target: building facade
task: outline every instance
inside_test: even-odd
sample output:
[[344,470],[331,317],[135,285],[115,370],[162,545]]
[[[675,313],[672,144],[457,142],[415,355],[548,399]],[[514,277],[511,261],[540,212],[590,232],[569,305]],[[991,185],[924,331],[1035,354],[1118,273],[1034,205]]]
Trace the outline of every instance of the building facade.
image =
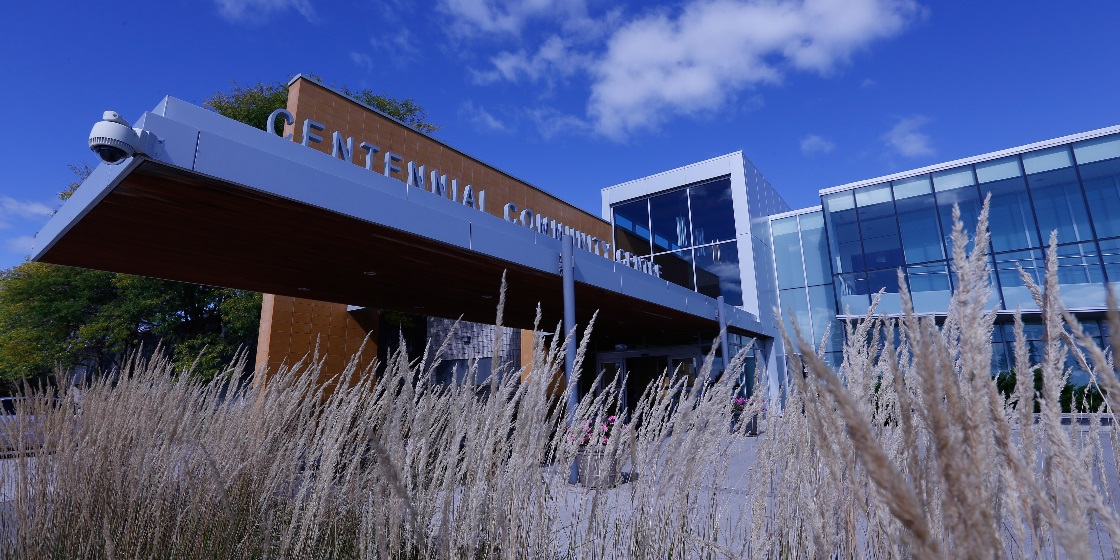
[[[1038,308],[1019,272],[1019,267],[1040,284],[1045,273],[1044,256],[1052,230],[1056,235],[1061,299],[1103,347],[1108,335],[1104,316],[1107,285],[1120,285],[1120,127],[1111,127],[821,190],[821,206],[797,210],[790,209],[740,152],[603,190],[603,217],[612,221],[616,239],[661,259],[674,261],[668,280],[741,305],[770,327],[776,326],[772,309],[779,308],[787,332],[795,325],[821,345],[833,365],[842,360],[844,318],[865,316],[875,294],[882,292],[874,312],[881,315],[901,314],[900,276],[918,314],[945,315],[954,287],[952,229],[955,206],[969,235],[975,230],[983,202],[990,197],[988,248],[993,288],[989,308],[997,314],[991,372],[1009,371],[1012,357],[1011,317],[1017,309],[1024,314],[1031,359],[1037,363],[1042,353],[1042,326],[1038,321]],[[1071,355],[1067,362],[1076,383],[1088,378]],[[728,204],[711,204],[711,190],[722,188]],[[777,391],[781,376],[776,374],[771,389]]]
[[[958,207],[966,232],[974,231],[983,201],[989,198],[990,263],[993,291],[988,307],[998,314],[991,371],[1009,371],[1011,360],[1011,316],[1017,309],[1025,313],[1031,358],[1036,364],[1041,356],[1041,326],[1033,315],[1039,310],[1019,272],[1019,268],[1041,285],[1045,270],[1044,258],[1052,231],[1056,233],[1061,300],[1102,344],[1107,334],[1105,322],[1098,322],[1105,310],[1106,287],[1120,280],[1120,149],[1120,127],[1111,127],[827,189],[821,192],[837,317],[864,313],[873,294],[883,291],[877,311],[888,314],[900,313],[898,270],[919,313],[944,314],[953,289],[952,240],[953,208]],[[815,306],[789,294],[781,302],[813,316]],[[1075,381],[1085,381],[1086,375],[1070,356],[1067,366],[1073,369]],[[779,269],[787,258],[778,257]]]
[[[298,76],[289,85],[288,107],[276,108],[266,133],[170,97],[139,119],[135,131],[146,142],[128,159],[98,167],[37,236],[33,260],[264,292],[256,366],[271,373],[309,357],[321,357],[325,379],[340,373],[353,358],[365,368],[403,339],[410,356],[418,357],[429,340],[447,341],[443,364],[432,369],[435,382],[482,384],[497,364],[515,372],[538,339],[559,326],[578,329],[597,316],[579,391],[591,391],[596,374],[630,373],[624,394],[635,399],[667,370],[696,383],[705,356],[715,352],[717,373],[728,355],[753,347],[741,390],[749,392],[759,371],[772,397],[781,394],[785,367],[779,325],[812,336],[835,365],[842,357],[844,319],[865,314],[874,294],[882,292],[875,313],[900,314],[899,275],[920,314],[945,315],[954,286],[951,227],[954,206],[968,231],[974,230],[983,200],[990,197],[991,310],[997,314],[992,372],[1010,369],[1010,316],[1018,309],[1024,311],[1032,360],[1041,354],[1041,324],[1018,268],[1040,281],[1050,232],[1056,230],[1062,300],[1102,344],[1108,336],[1103,319],[1106,287],[1120,283],[1120,125],[822,190],[820,206],[793,210],[743,152],[736,152],[602,189],[601,215],[595,216],[317,82]],[[492,326],[501,282],[507,285],[502,337]],[[1085,377],[1070,359],[1076,381]]]

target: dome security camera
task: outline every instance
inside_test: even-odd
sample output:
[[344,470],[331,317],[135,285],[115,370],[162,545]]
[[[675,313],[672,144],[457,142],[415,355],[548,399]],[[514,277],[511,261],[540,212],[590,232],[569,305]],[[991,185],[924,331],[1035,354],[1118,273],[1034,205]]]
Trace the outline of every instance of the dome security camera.
[[141,152],[142,143],[140,135],[116,111],[105,111],[102,120],[96,123],[91,131],[88,142],[90,149],[98,154],[102,161],[109,164],[116,164]]

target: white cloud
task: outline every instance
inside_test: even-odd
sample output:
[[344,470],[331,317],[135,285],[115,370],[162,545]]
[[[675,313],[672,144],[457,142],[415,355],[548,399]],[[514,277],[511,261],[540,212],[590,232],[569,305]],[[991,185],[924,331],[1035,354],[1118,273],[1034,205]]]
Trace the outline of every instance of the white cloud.
[[824,154],[830,153],[836,148],[834,143],[816,134],[809,134],[801,140],[800,147],[803,154],[807,155]]
[[570,77],[579,70],[588,68],[593,60],[589,55],[572,50],[569,42],[557,35],[553,35],[542,44],[535,54],[530,55],[524,49],[516,53],[505,51],[492,58],[493,70],[474,73],[474,81],[479,84],[486,84],[501,80],[517,83],[523,77],[532,82],[544,81],[551,84],[557,80]]
[[936,152],[931,146],[929,136],[919,129],[930,121],[929,117],[918,115],[899,119],[892,128],[883,135],[883,140],[890,149],[899,155],[906,157],[916,157],[932,155]]
[[20,201],[10,197],[4,196],[0,196],[0,218],[9,217],[15,217],[25,219],[40,217],[48,217],[52,215],[54,210],[45,204],[32,201]]
[[579,133],[585,133],[590,131],[591,127],[585,120],[579,117],[561,112],[549,107],[545,107],[526,110],[525,116],[534,123],[542,137],[547,139],[560,134]]
[[[6,196],[0,196],[0,229],[9,229],[13,227],[15,221],[29,221],[41,223],[55,211],[47,204],[31,201],[22,201]],[[23,248],[29,241],[31,237],[14,237],[4,241],[5,247],[11,252],[30,251]]]
[[460,108],[460,114],[480,129],[501,132],[509,132],[511,129],[507,124],[499,119],[483,108],[479,107],[468,101]]
[[351,51],[350,56],[351,61],[355,64],[366,69],[367,71],[372,70],[373,64],[372,59],[367,54]]
[[5,240],[4,245],[5,249],[10,252],[26,255],[32,251],[34,243],[34,237],[30,236],[20,236],[18,237],[10,238]]
[[877,84],[875,80],[869,78],[865,78],[860,82],[860,87],[864,89],[868,89],[873,87]]
[[741,0],[696,0],[686,5],[676,17],[664,11],[650,14],[623,25],[608,39],[606,51],[594,66],[588,113],[598,133],[620,140],[636,130],[655,127],[671,115],[691,115],[718,110],[743,90],[760,84],[779,83],[789,68],[826,74],[874,41],[897,34],[921,12],[912,0],[815,0],[793,1]]
[[571,20],[577,25],[585,25],[586,15],[586,4],[581,0],[440,0],[437,8],[451,17],[451,26],[454,33],[468,36],[490,34],[518,35],[530,20],[545,18],[557,21]]
[[240,22],[259,23],[268,19],[272,14],[292,9],[297,10],[307,21],[314,21],[316,16],[309,0],[215,0],[220,15],[225,19],[232,22]]

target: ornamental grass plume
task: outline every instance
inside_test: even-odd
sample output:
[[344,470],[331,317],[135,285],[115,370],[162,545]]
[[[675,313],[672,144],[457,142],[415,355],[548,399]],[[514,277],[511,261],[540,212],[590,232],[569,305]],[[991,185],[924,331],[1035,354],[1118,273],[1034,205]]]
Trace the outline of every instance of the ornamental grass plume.
[[[1,461],[0,558],[665,558],[736,557],[735,497],[718,496],[710,483],[728,470],[727,448],[744,439],[729,432],[733,377],[696,385],[703,389],[685,396],[679,383],[664,391],[654,384],[601,448],[626,462],[632,477],[621,487],[597,489],[568,484],[568,470],[580,447],[562,437],[568,424],[603,424],[609,410],[624,410],[616,383],[584,398],[572,416],[563,408],[568,394],[556,391],[553,373],[562,369],[565,345],[577,341],[557,329],[550,338],[536,337],[531,361],[522,371],[493,371],[483,396],[472,386],[429,384],[441,349],[429,348],[424,359],[413,361],[398,351],[380,367],[360,370],[353,359],[342,374],[323,385],[316,384],[323,359],[316,355],[240,386],[229,375],[200,383],[162,357],[133,359],[120,371],[84,386],[30,391],[14,421],[0,425],[0,435],[29,451]],[[585,334],[576,358],[583,360],[588,339]],[[732,365],[741,369],[745,354]]]
[[[904,286],[900,291],[903,312],[897,319],[875,316],[875,302],[865,318],[847,322],[843,363],[835,372],[797,331],[788,334],[790,392],[783,415],[771,420],[752,472],[751,488],[770,488],[766,495],[753,494],[751,549],[756,557],[951,558],[1120,557],[1116,542],[1120,532],[1112,486],[1117,482],[1116,432],[1111,428],[1120,388],[1110,350],[1099,348],[1061,304],[1055,235],[1050,238],[1045,279],[1040,287],[1021,271],[1023,281],[1033,295],[1043,321],[1045,345],[1039,363],[1031,363],[1020,315],[1015,313],[1015,371],[1039,371],[1043,387],[1037,396],[1029,376],[1022,376],[1009,397],[1001,395],[990,372],[994,315],[988,304],[991,293],[986,200],[971,247],[956,208],[952,241],[956,288],[944,320],[918,315]],[[1066,357],[1070,352],[1105,397],[1104,407],[1092,413],[1074,413],[1071,423],[1064,424],[1058,397],[1069,376]],[[1115,302],[1109,295],[1110,332],[1120,332]],[[1041,412],[1032,412],[1037,399]]]
[[[771,394],[763,359],[755,359],[753,397],[737,402],[753,348],[744,349],[716,372],[713,348],[691,385],[679,372],[663,371],[636,400],[623,395],[628,376],[596,377],[573,411],[565,409],[571,387],[556,384],[568,344],[578,344],[577,362],[584,362],[592,324],[578,341],[575,331],[534,337],[529,361],[516,371],[498,368],[487,377],[486,388],[429,383],[442,351],[436,340],[418,361],[398,350],[383,364],[360,370],[355,359],[328,384],[316,384],[324,358],[315,354],[239,386],[230,374],[200,383],[162,357],[134,358],[115,374],[81,387],[29,390],[17,413],[0,426],[0,436],[14,453],[0,461],[0,558],[551,558],[1119,558],[1120,520],[1114,498],[1120,436],[1112,427],[1120,389],[1111,349],[1101,349],[1061,303],[1053,235],[1042,285],[1023,275],[1042,316],[1045,342],[1039,363],[1031,362],[1021,316],[1014,316],[1014,371],[1041,373],[1039,393],[1025,374],[1009,393],[1000,393],[990,373],[992,313],[985,204],[971,247],[956,212],[952,251],[957,285],[945,318],[918,315],[904,289],[900,317],[879,317],[874,303],[864,318],[845,322],[844,358],[836,370],[824,362],[825,343],[785,332],[785,373]],[[1079,363],[1104,399],[1102,407],[1064,421],[1058,398],[1068,375],[1067,356]],[[591,449],[625,476],[596,488],[568,483],[571,464]],[[609,437],[586,446],[571,430],[609,425]],[[1120,343],[1120,313],[1110,295],[1108,316],[1113,347]],[[758,417],[759,437],[748,437],[741,418]]]

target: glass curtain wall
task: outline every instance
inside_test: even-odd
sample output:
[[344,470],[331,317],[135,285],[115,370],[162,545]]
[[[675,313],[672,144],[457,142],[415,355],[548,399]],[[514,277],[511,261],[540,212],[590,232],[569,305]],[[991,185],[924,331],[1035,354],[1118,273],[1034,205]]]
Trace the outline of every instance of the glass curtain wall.
[[1097,244],[1106,279],[1112,284],[1113,290],[1120,290],[1120,134],[1081,142],[1073,144],[1073,152],[1079,176],[1083,184],[1095,232],[1098,239]]
[[1120,283],[1120,134],[1059,146],[823,196],[839,310],[862,314],[877,291],[886,290],[877,312],[898,313],[898,271],[911,292],[917,312],[944,313],[954,284],[952,228],[954,207],[958,209],[972,250],[972,237],[984,198],[991,196],[989,224],[993,294],[988,305],[993,309],[1038,309],[1019,273],[1020,267],[1038,283],[1045,274],[1044,259],[1051,231],[1057,232],[1058,274],[1064,304],[1071,309],[1103,308],[1105,282]]
[[651,260],[661,266],[662,278],[714,298],[722,295],[728,305],[743,306],[743,297],[739,275],[739,258],[735,237],[735,226],[730,179],[725,177],[612,206],[616,247]]
[[811,339],[817,346],[824,342],[827,357],[836,366],[842,357],[843,327],[836,318],[836,302],[833,289],[828,246],[823,213],[818,211],[771,220],[772,244],[774,251],[775,273],[779,290],[779,307],[786,331],[794,337],[794,323],[805,338]]
[[[983,200],[990,196],[989,228],[993,294],[989,304],[992,309],[1038,310],[1019,270],[1041,284],[1051,232],[1056,233],[1058,278],[1063,303],[1072,310],[1104,309],[1106,283],[1120,290],[1120,135],[1112,135],[831,194],[822,197],[829,238],[831,261],[838,309],[861,314],[879,288],[888,293],[878,311],[888,314],[897,311],[889,277],[902,273],[918,312],[945,313],[954,283],[952,230],[954,206],[969,236],[969,251]],[[1010,325],[997,325],[993,337],[992,373],[1010,370],[1015,352]],[[1027,324],[1027,339],[1032,360],[1037,362],[1041,348],[1041,325]],[[1107,338],[1103,325],[1088,319],[1084,325],[1102,345]],[[1087,375],[1070,359],[1074,382],[1083,382]],[[786,258],[785,267],[796,268],[794,259]],[[809,301],[807,313],[811,314],[815,304]],[[790,286],[783,286],[783,303]],[[779,234],[775,229],[775,255]],[[790,275],[779,271],[779,279]]]

